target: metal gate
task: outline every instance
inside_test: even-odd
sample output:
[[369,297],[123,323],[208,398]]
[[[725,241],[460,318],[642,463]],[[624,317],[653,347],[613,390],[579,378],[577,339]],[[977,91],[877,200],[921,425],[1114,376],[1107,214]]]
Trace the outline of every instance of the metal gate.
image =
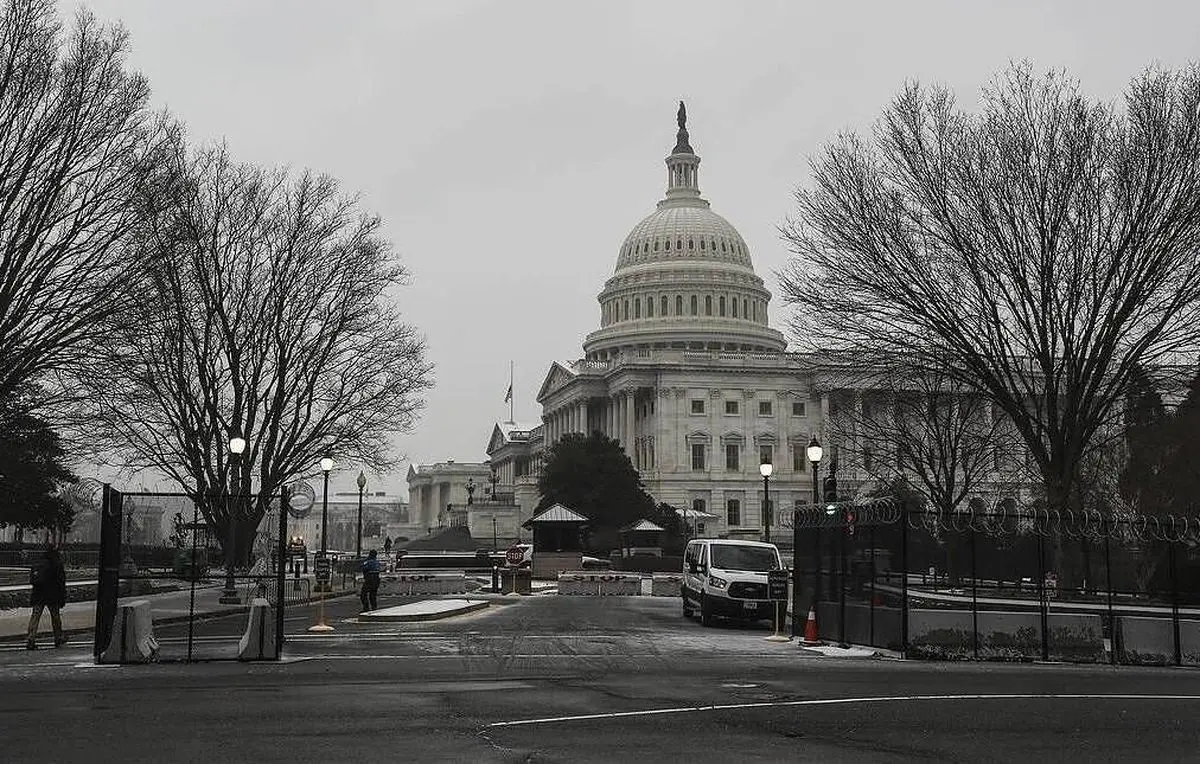
[[[131,645],[113,646],[114,634],[123,641],[140,628],[135,620],[153,624],[154,643],[131,651],[136,660],[185,661],[278,659],[282,652],[285,609],[312,596],[309,579],[288,579],[287,517],[290,497],[287,487],[276,495],[196,494],[156,492],[123,492],[105,483],[102,494],[99,562],[93,654],[97,663],[119,662]],[[133,526],[140,505],[143,517],[149,507],[173,513],[173,532],[168,546],[133,544]],[[259,635],[246,650],[239,643],[252,632]],[[274,632],[270,651],[265,635]],[[201,510],[201,502],[211,509],[207,514]],[[221,517],[212,507],[222,508]]]

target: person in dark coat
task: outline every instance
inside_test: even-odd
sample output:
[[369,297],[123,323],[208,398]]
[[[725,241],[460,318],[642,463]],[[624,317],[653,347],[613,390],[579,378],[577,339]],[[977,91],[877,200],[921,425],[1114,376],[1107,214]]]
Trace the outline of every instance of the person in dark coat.
[[360,593],[360,598],[362,606],[362,612],[368,612],[378,609],[377,595],[380,583],[380,575],[381,567],[377,555],[377,550],[371,550],[367,558],[362,565],[363,582]]
[[27,649],[37,649],[36,637],[42,611],[49,608],[54,635],[54,646],[59,647],[67,642],[63,633],[61,617],[61,610],[66,604],[66,577],[64,565],[57,549],[51,545],[46,551],[43,558],[31,568],[31,591],[30,595],[31,615],[28,628]]

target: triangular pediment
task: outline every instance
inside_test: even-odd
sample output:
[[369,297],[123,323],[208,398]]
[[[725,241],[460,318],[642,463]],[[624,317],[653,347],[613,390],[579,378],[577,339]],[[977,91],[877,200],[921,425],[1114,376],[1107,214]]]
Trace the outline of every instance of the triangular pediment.
[[485,452],[489,456],[504,445],[506,442],[505,434],[499,424],[495,424],[487,446]]
[[555,391],[565,386],[574,380],[576,375],[560,363],[556,361],[552,363],[550,368],[545,377],[536,399],[539,403],[543,402],[546,397]]

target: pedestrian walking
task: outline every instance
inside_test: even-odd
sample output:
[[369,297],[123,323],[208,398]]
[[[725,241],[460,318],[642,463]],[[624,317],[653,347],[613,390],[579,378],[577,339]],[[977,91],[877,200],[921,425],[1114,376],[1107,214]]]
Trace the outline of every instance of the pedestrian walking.
[[381,569],[376,550],[372,549],[369,553],[368,557],[362,564],[363,583],[360,592],[360,598],[362,606],[362,612],[368,612],[378,609],[377,595],[380,582],[380,573]]
[[49,608],[54,636],[54,647],[59,647],[67,642],[63,632],[61,618],[61,610],[66,601],[66,576],[64,566],[57,548],[50,546],[45,552],[43,557],[32,566],[30,575],[31,589],[30,595],[31,615],[29,623],[26,648],[32,650],[37,649],[36,637],[41,616],[45,609]]

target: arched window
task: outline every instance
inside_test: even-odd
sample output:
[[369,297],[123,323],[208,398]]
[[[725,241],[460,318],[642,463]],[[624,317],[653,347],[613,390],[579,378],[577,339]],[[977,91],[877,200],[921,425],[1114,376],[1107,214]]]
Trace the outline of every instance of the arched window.
[[629,302],[627,299],[623,301],[623,318],[628,321],[629,315]]
[[726,315],[726,298],[723,296],[719,296],[719,315],[723,317]]
[[663,295],[660,301],[660,315],[664,317],[668,315],[668,300],[667,296]]
[[656,238],[656,240],[654,240],[654,246],[653,248],[656,253],[659,249],[659,242]]
[[731,301],[732,317],[737,318],[738,316],[738,300],[734,297]]
[[691,313],[694,316],[698,314],[698,298],[696,295],[692,295],[690,299],[690,303]]
[[758,301],[756,300],[752,302],[753,314],[753,320],[758,322]]
[[677,249],[678,249],[682,250],[683,246],[682,245],[682,239],[677,239],[676,244]]
[[706,243],[704,239],[700,240],[700,249],[705,251],[706,247]]
[[680,316],[684,315],[683,298],[681,295],[676,295],[676,304],[675,315]]
[[705,315],[710,316],[713,314],[713,303],[711,295],[705,295]]
[[749,320],[750,316],[750,312],[748,306],[748,301],[745,299],[743,299],[743,317]]
[[666,239],[664,243],[664,249],[669,252],[671,248],[669,239]]
[[654,313],[654,298],[649,296],[646,300],[646,314],[648,318],[653,317]]
[[721,250],[723,253],[727,251],[726,246],[726,241],[722,239],[721,244]]
[[693,251],[694,247],[694,240],[689,238],[688,243],[688,249]]
[[634,319],[641,319],[641,298],[635,298],[634,303]]

